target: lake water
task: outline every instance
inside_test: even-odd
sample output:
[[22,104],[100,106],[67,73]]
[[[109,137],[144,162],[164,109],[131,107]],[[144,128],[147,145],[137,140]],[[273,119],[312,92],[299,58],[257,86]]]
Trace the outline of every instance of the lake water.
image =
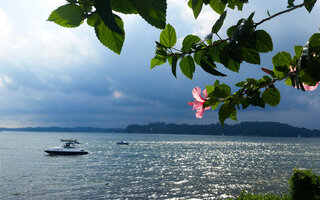
[[[71,133],[17,132],[0,132],[0,199],[24,199],[92,199],[222,199],[238,195],[243,190],[259,193],[271,192],[281,194],[288,189],[288,181],[294,168],[313,168],[313,173],[320,174],[320,138],[274,138],[188,135],[136,134]],[[78,156],[49,156],[43,151],[46,147],[62,145],[60,138],[75,138],[82,142],[81,148],[88,150],[91,154]],[[116,142],[122,139],[128,140],[129,145],[117,145]]]

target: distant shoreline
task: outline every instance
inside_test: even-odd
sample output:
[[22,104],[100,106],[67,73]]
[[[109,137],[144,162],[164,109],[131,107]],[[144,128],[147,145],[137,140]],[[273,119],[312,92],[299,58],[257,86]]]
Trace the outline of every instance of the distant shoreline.
[[276,137],[320,137],[320,130],[312,130],[305,128],[298,128],[287,124],[275,122],[242,122],[238,124],[230,125],[227,124],[223,127],[219,124],[196,125],[156,122],[144,125],[134,124],[129,125],[125,128],[107,128],[85,127],[75,127],[71,128],[55,127],[35,127],[13,128],[0,128],[0,131],[11,131],[34,132],[76,132],[99,133],[131,133],[154,134],[174,134],[197,135],[214,135],[237,136],[253,136]]
[[214,135],[237,136],[253,136],[276,137],[320,137],[320,130],[312,130],[305,128],[299,128],[291,126],[287,124],[275,122],[242,122],[238,124],[231,125],[225,124],[223,128],[220,124],[197,125],[181,124],[180,125],[172,123],[157,122],[155,123],[150,123],[146,125],[133,124],[126,127],[127,133],[146,133],[153,134],[151,133],[174,134],[204,135]]
[[102,133],[121,133],[126,132],[126,129],[124,128],[105,128],[87,127],[75,127],[71,128],[55,127],[26,127],[22,128],[0,128],[0,131],[13,131],[32,132],[77,132]]

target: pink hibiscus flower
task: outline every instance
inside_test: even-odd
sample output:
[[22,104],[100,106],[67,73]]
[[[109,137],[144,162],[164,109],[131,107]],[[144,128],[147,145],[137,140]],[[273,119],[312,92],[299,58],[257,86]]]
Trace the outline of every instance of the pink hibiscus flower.
[[[302,83],[303,86],[306,91],[311,91],[315,90],[318,86],[319,85],[319,81],[315,86],[310,86],[304,83]],[[293,68],[294,67],[290,67],[290,71],[293,72],[295,72],[295,67]],[[295,88],[297,88],[296,85]]]
[[189,105],[193,106],[193,110],[197,110],[196,113],[196,117],[198,118],[202,118],[204,111],[209,109],[212,107],[207,107],[203,108],[203,105],[208,98],[208,95],[206,89],[202,90],[204,91],[202,92],[204,97],[201,96],[201,89],[199,87],[195,87],[192,91],[193,96],[195,100],[193,101],[195,102],[188,102]]
[[[318,86],[320,82],[319,82],[314,86],[310,86],[304,83],[303,82],[303,86],[306,91],[311,91],[315,90]],[[262,66],[261,70],[268,74],[271,74],[272,71],[263,67]],[[295,70],[291,67],[290,66],[290,71],[293,72],[295,72]],[[295,88],[297,88],[296,85]]]

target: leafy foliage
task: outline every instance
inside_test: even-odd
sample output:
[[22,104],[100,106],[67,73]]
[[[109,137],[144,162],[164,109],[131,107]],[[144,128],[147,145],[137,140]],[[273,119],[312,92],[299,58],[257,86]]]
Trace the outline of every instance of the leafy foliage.
[[133,5],[138,12],[140,16],[150,24],[156,27],[157,28],[164,29],[166,24],[166,13],[167,5],[166,0],[131,0],[132,5]]
[[291,191],[290,192],[293,200],[319,200],[320,198],[320,176],[314,174],[313,175],[311,170],[302,170],[296,169],[293,174],[289,182]]
[[117,11],[124,14],[138,14],[151,25],[157,28],[164,29],[166,25],[166,13],[167,5],[166,0],[67,0],[68,4],[61,6],[52,12],[47,20],[54,22],[59,25],[65,27],[77,27],[82,24],[83,21],[87,19],[87,23],[94,28],[97,37],[100,42],[111,50],[118,54],[120,54],[124,42],[125,36],[124,26],[121,18],[113,12]]
[[169,48],[173,47],[176,43],[177,39],[175,29],[169,24],[167,24],[165,28],[161,33],[160,38],[160,44],[164,45],[164,46]]
[[75,4],[69,4],[61,6],[51,13],[51,14],[48,19],[48,21],[52,21],[61,26],[66,27],[77,27],[83,22],[84,18],[83,11],[81,7]]
[[[317,0],[305,0],[300,4],[295,5],[295,0],[287,0],[287,9],[272,15],[268,12],[268,17],[257,22],[254,17],[255,13],[251,13],[248,17],[239,19],[237,23],[227,28],[227,38],[221,38],[219,33],[227,16],[227,8],[241,10],[248,0],[188,0],[188,5],[192,10],[195,19],[200,15],[203,7],[208,6],[221,16],[213,25],[205,40],[195,35],[187,35],[183,40],[181,45],[177,45],[177,36],[174,27],[166,23],[167,0],[67,0],[68,4],[61,6],[51,13],[48,20],[65,27],[77,27],[86,19],[88,25],[94,27],[96,35],[100,42],[114,52],[120,55],[125,38],[124,24],[121,18],[114,12],[126,14],[138,14],[147,22],[154,27],[162,29],[159,40],[156,44],[155,57],[150,61],[151,69],[164,64],[168,61],[173,75],[177,78],[177,64],[181,71],[187,78],[192,79],[197,67],[214,76],[227,76],[218,69],[224,68],[233,72],[239,72],[242,64],[247,63],[260,65],[261,61],[260,57],[262,53],[267,53],[273,51],[273,40],[266,30],[256,29],[262,24],[278,16],[299,8],[305,8],[308,12],[312,11]],[[226,119],[237,120],[237,110],[247,108],[251,106],[258,106],[263,108],[267,105],[274,106],[279,105],[281,97],[280,92],[276,87],[275,83],[284,80],[286,84],[305,91],[306,86],[317,86],[320,80],[320,33],[314,33],[304,46],[294,46],[295,55],[291,56],[290,53],[282,51],[275,54],[272,59],[273,69],[261,68],[267,75],[259,79],[249,78],[234,85],[239,88],[236,92],[231,92],[231,87],[218,81],[211,85],[206,87],[209,97],[203,106],[218,109],[219,121],[223,125]],[[177,49],[176,45],[182,47]]]
[[124,42],[124,38],[125,36],[123,34],[124,31],[122,19],[118,16],[114,14],[113,13],[114,16],[113,17],[120,31],[120,33],[114,31],[109,28],[109,26],[107,26],[101,18],[97,18],[97,21],[94,23],[96,35],[101,43],[107,47],[111,50],[118,54],[120,54]]

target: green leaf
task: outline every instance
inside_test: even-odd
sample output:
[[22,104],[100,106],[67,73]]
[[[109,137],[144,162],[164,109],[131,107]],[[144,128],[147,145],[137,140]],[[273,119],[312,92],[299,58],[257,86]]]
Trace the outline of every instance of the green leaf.
[[[209,94],[214,91],[215,87],[216,86],[211,85],[207,85],[205,86],[208,94]],[[218,84],[216,85],[219,85],[219,81],[217,79],[216,82],[218,81]]]
[[312,35],[309,40],[309,46],[312,47],[319,47],[320,45],[320,33],[316,33]]
[[[203,70],[212,75],[217,76],[226,76],[226,75],[218,71],[211,66],[206,62],[205,58],[204,58],[200,61],[200,65]],[[215,65],[213,62],[210,64]]]
[[242,52],[243,60],[249,63],[254,64],[259,64],[260,66],[260,56],[258,52],[256,50],[247,48],[242,48],[241,50]]
[[252,20],[255,13],[256,12],[252,12],[248,18],[247,19],[246,23],[251,23]]
[[211,98],[209,99],[208,99],[204,102],[203,107],[211,107],[213,111],[214,110],[220,105],[220,103],[217,99]]
[[224,11],[222,15],[220,15],[219,19],[216,21],[212,28],[212,32],[211,30],[212,33],[217,33],[221,28],[226,17],[227,11]]
[[251,98],[248,98],[250,104],[254,106],[258,106],[264,108],[265,106],[265,102],[260,96],[260,91],[256,91]]
[[166,62],[166,58],[160,55],[156,55],[151,61],[151,69],[152,69],[156,66],[164,64]]
[[111,4],[112,10],[126,14],[138,14],[138,13],[134,6],[132,5],[131,0],[110,0]]
[[166,0],[131,0],[132,5],[133,5],[138,12],[140,16],[153,26],[160,29],[164,29],[166,25],[166,14],[167,4]]
[[210,7],[217,13],[221,15],[224,11],[226,6],[226,4],[225,4],[220,0],[211,0],[210,3]]
[[225,67],[230,70],[235,72],[239,72],[240,67],[240,63],[237,62],[231,59],[228,59],[226,66],[224,63],[224,65]]
[[200,63],[203,57],[203,51],[196,51],[194,54],[194,60],[197,65],[200,65]]
[[85,18],[82,11],[81,7],[75,4],[67,4],[62,6],[61,6],[52,12],[49,17],[48,20],[49,21],[55,22],[57,24],[64,27],[77,27],[82,23]]
[[101,19],[99,15],[96,13],[94,13],[88,17],[87,20],[87,24],[93,27],[95,27],[97,23],[100,23],[101,22],[100,18]]
[[271,16],[269,10],[267,10],[268,17],[270,17]]
[[[119,33],[113,31],[106,26],[102,20],[103,19],[99,19],[100,23],[98,21],[95,25],[95,31],[96,35],[101,43],[113,51],[118,54],[120,54],[122,47],[124,42],[125,36],[124,34],[119,34]],[[117,25],[121,30],[124,33],[123,22],[121,18],[119,16],[115,15],[113,17],[115,20],[117,24]]]
[[231,90],[230,86],[227,85],[223,83],[224,84],[219,85],[215,85],[214,90],[211,92],[209,94],[210,97],[219,98],[225,98],[231,95]]
[[246,83],[246,81],[242,81],[237,83],[234,85],[238,87],[243,87]]
[[227,31],[228,38],[229,36],[231,38],[235,32],[237,28],[237,25],[232,25],[234,26],[229,27]]
[[160,37],[160,44],[164,45],[165,47],[169,47],[169,48],[173,47],[176,43],[177,39],[175,29],[169,24],[167,24],[164,30],[161,32]]
[[268,76],[264,75],[262,80],[265,81],[266,84],[270,84],[272,81],[272,79]]
[[290,77],[285,80],[285,84],[289,86],[292,86],[292,81]]
[[[304,83],[310,86],[315,86],[318,82],[317,80],[312,77],[309,73],[309,70],[302,70],[300,73],[300,80]],[[317,73],[316,71],[315,73]]]
[[294,46],[295,55],[293,59],[294,64],[295,63],[299,60],[303,50],[303,47],[301,46]]
[[220,59],[221,52],[222,52],[224,47],[226,44],[226,42],[217,44],[217,42],[214,42],[214,46],[210,47],[209,50],[208,55],[210,55],[210,56],[213,60],[215,62],[222,63],[222,61]]
[[[297,84],[301,82],[300,80],[299,82],[299,73],[302,72],[300,73],[304,72],[309,75],[306,81],[309,82],[320,81],[320,68],[319,53],[320,55],[319,49],[318,47],[314,48],[310,47],[308,42],[303,49],[302,56],[301,54],[301,59],[299,60],[298,65],[296,69],[296,80]],[[312,78],[313,80],[309,79]],[[301,85],[303,84],[298,84]]]
[[231,119],[235,121],[237,121],[237,112],[235,108],[234,110],[229,117]]
[[225,120],[231,116],[231,115],[235,110],[234,106],[227,104],[223,104],[220,108],[218,113],[219,115],[219,120],[222,126],[224,126],[224,124]]
[[288,71],[292,61],[291,56],[288,52],[285,52],[283,51],[278,53],[272,58],[272,62],[274,66],[274,67],[273,71],[276,77],[279,78],[285,78],[283,77],[287,76],[287,71]]
[[311,12],[316,2],[316,0],[304,0],[304,4],[306,9],[307,9],[309,13]]
[[303,49],[303,47],[301,46],[294,46],[294,50],[296,55],[300,57],[302,53]]
[[124,35],[124,30],[121,29],[117,23],[115,18],[113,17],[115,16],[112,12],[111,3],[110,5],[110,0],[94,0],[94,5],[96,9],[96,11],[99,15],[105,25],[112,31],[118,34],[120,34]]
[[294,6],[294,1],[296,0],[288,0],[288,4],[287,8],[290,8]]
[[265,102],[266,103],[270,105],[271,106],[275,106],[279,104],[280,102],[280,93],[278,89],[274,87],[270,87],[266,89],[265,90],[262,95],[262,98]]
[[195,72],[195,64],[193,59],[189,54],[189,56],[182,58],[182,60],[180,62],[180,68],[183,74],[190,79],[194,78],[193,77],[193,73]]
[[173,56],[172,58],[171,65],[172,73],[177,79],[176,70],[178,58],[178,56]]
[[189,0],[188,4],[190,8],[192,8],[195,19],[197,18],[201,11],[203,3],[203,0]]
[[[237,61],[240,61],[241,63],[242,57],[242,53],[239,48],[235,45],[230,45],[230,44],[224,46],[222,51],[219,57],[220,60],[223,65],[230,70],[235,72],[239,72],[240,67],[240,63],[238,62]],[[236,62],[235,59],[237,60]]]
[[212,105],[211,106],[212,110],[213,110],[217,109],[220,104],[220,102],[218,101]]
[[186,52],[191,48],[197,43],[201,40],[198,36],[193,35],[189,35],[185,37],[182,43],[182,47],[181,50],[185,52]]
[[82,8],[83,12],[87,14],[87,13],[91,13],[93,8],[93,6],[94,4],[92,0],[79,0],[78,2],[80,7]]
[[258,30],[254,32],[254,36],[256,39],[256,43],[255,45],[258,52],[262,52],[265,53],[273,50],[273,44],[271,36],[265,31],[263,30]]
[[243,59],[243,57],[241,47],[242,46],[238,45],[231,43],[233,44],[226,45],[223,50],[224,51],[226,50],[228,53],[230,58],[239,63],[241,63]]
[[241,98],[242,109],[247,109],[245,108],[249,107],[250,104],[248,98],[243,98],[242,100]]

